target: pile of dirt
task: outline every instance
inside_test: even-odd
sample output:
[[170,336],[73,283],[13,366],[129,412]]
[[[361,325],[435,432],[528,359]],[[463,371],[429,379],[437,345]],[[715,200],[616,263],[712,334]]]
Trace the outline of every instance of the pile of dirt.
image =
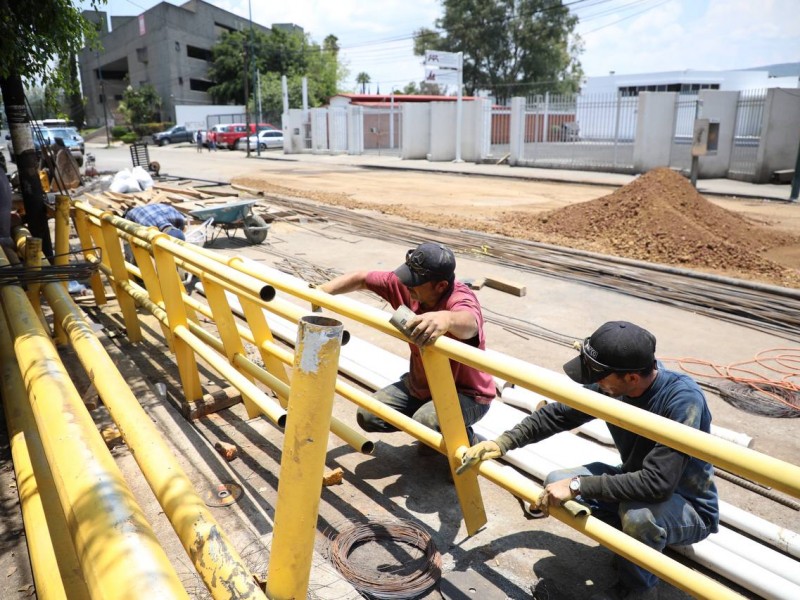
[[797,287],[800,282],[800,273],[764,258],[762,254],[774,247],[799,243],[796,237],[770,230],[711,203],[701,196],[682,175],[662,167],[646,173],[629,184],[602,198],[569,206],[537,216],[512,213],[504,214],[505,230],[518,229],[516,237],[532,237],[522,232],[538,232],[537,238],[544,238],[553,243],[650,262],[676,265],[754,279],[765,279],[783,285]]
[[465,217],[452,210],[437,211],[434,205],[423,211],[415,206],[358,201],[348,194],[319,190],[298,190],[258,177],[237,178],[237,183],[269,193],[301,198],[355,210],[373,210],[440,228],[474,230],[651,262],[665,264],[800,289],[800,272],[767,259],[764,255],[775,247],[800,247],[800,237],[770,229],[717,206],[702,197],[682,175],[665,168],[651,171],[607,196],[544,213],[487,210],[482,218]]

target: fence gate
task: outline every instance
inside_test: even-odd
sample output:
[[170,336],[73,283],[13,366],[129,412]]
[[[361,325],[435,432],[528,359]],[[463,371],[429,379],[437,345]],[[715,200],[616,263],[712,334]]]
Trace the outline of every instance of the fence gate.
[[365,154],[392,155],[399,156],[402,145],[402,108],[396,105],[383,107],[364,107],[363,116],[363,129],[364,141],[363,148]]
[[510,153],[510,136],[511,106],[493,106],[491,109],[491,116],[489,138],[489,153],[492,158],[496,159],[500,159]]
[[528,98],[525,113],[523,163],[530,166],[571,169],[604,170],[626,173],[633,172],[633,149],[636,130],[637,97],[618,94],[574,95],[547,95]]
[[766,90],[752,90],[740,91],[738,100],[732,151],[728,174],[728,178],[754,182],[756,174],[757,158],[760,143],[764,108],[766,100]]

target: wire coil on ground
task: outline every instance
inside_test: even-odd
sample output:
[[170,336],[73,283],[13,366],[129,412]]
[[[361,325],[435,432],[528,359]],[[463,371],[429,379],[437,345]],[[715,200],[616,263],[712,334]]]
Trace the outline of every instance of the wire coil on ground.
[[[426,593],[437,584],[441,576],[441,556],[429,534],[416,524],[406,521],[370,521],[343,529],[330,540],[329,551],[330,559],[337,571],[361,593],[376,600],[414,599]],[[389,552],[396,561],[397,565],[368,565],[354,559],[353,554],[358,548],[371,543],[376,543]],[[415,558],[408,553],[409,546],[419,551],[422,555]],[[406,556],[399,556],[401,552]]]

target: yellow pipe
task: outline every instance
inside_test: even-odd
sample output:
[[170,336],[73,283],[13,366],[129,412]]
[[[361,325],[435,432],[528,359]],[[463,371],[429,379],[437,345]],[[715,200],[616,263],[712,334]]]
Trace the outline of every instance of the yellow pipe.
[[[497,353],[489,354],[447,337],[437,338],[433,347],[448,358],[499,377],[639,434],[712,463],[724,469],[776,488],[796,497],[800,497],[800,467],[716,437],[577,386],[552,372],[511,357]],[[345,296],[333,296],[297,283],[295,279],[255,263],[243,261],[240,257],[227,258],[226,263],[238,270],[268,283],[278,290],[283,291],[313,304],[325,307],[343,316],[359,321],[393,337],[404,338],[389,324],[386,312],[362,304]]]
[[590,391],[552,372],[517,359],[503,355],[486,353],[440,337],[436,345],[448,350],[444,354],[464,364],[475,366],[506,380],[544,395],[611,423],[712,463],[725,469],[773,487],[796,497],[800,497],[800,466],[769,456],[627,404]]
[[[255,364],[243,354],[234,354],[232,363],[240,370],[254,378],[268,387],[280,397],[289,398],[290,385]],[[337,418],[331,417],[331,432],[344,441],[353,448],[362,453],[371,454],[374,449],[374,443]],[[219,354],[224,354],[224,348],[221,342],[210,333],[197,324],[189,323],[189,330],[205,343],[216,350]],[[289,356],[288,364],[292,364],[292,354],[287,352]],[[282,405],[286,408],[288,402]]]
[[[208,346],[190,330],[192,323],[174,327],[173,334],[182,341],[209,364],[213,368],[239,390],[243,395],[247,395],[273,423],[283,428],[286,418],[286,411],[238,371],[225,359]],[[138,304],[147,310],[163,323],[168,322],[165,310],[150,301],[145,290],[134,286],[129,282],[124,282],[123,288]]]
[[47,284],[43,291],[57,319],[67,333],[80,360],[122,434],[136,461],[209,591],[214,598],[221,600],[232,598],[265,598],[243,561],[196,492],[159,432],[139,403],[113,361],[67,293],[58,284]]
[[[662,579],[689,593],[694,597],[709,600],[742,600],[742,596],[718,582],[672,559],[660,552],[645,545],[617,529],[590,515],[575,516],[562,507],[551,507],[550,515],[590,537],[622,556],[649,570]],[[543,489],[516,470],[502,466],[494,461],[482,461],[478,466],[481,475],[520,498],[535,505]],[[466,447],[461,447],[454,452],[458,458],[466,451]]]
[[289,600],[307,597],[326,454],[343,327],[341,322],[326,317],[308,316],[299,322],[293,373],[291,379],[289,407],[291,418],[287,419],[281,465],[274,529],[267,579],[267,595],[272,600]]
[[[26,387],[34,397],[32,408],[48,461],[52,467],[61,507],[65,514],[86,583],[92,598],[138,599],[143,598],[189,598],[103,441],[52,344],[23,292],[17,286],[5,286],[0,291],[6,316],[13,315],[9,322],[15,341],[15,350]],[[0,264],[8,264],[4,257],[0,257]]]
[[0,379],[2,383],[2,396],[17,483],[17,487],[25,529],[25,534],[37,596],[44,600],[56,600],[88,597],[88,591],[81,575],[79,564],[53,482],[53,477],[47,462],[14,351],[9,329],[4,315],[0,315]]

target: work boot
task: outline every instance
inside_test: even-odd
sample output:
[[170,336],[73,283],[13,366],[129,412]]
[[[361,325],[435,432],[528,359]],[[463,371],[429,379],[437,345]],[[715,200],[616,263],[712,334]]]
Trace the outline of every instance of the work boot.
[[618,582],[615,585],[605,590],[592,595],[589,600],[658,600],[658,592],[657,585],[649,588],[630,589]]

